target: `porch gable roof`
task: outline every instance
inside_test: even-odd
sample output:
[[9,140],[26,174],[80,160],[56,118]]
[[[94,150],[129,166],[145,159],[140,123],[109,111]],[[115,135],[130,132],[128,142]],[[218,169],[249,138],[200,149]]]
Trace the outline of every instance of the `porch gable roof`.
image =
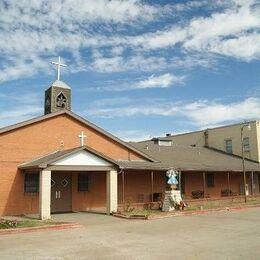
[[[117,166],[117,165],[116,161],[97,151],[87,146],[81,146],[83,147],[78,147],[71,149],[60,151],[55,151],[49,154],[23,163],[18,166],[19,169],[42,169],[46,168],[51,165],[61,166],[62,165],[66,165],[66,163],[71,163],[71,165],[78,165],[82,166],[83,164],[79,162],[74,164],[73,160],[74,158],[75,160],[75,155],[79,154],[81,151],[85,151],[89,154],[88,158],[86,157],[89,161],[90,165],[95,165],[95,162],[96,163],[101,166]],[[82,154],[80,159],[84,159],[86,158],[82,158]]]

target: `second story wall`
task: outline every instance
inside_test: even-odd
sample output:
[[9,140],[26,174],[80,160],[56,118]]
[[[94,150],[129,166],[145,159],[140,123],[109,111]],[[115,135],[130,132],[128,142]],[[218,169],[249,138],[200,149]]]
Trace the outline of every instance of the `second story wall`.
[[[242,124],[235,124],[237,125],[232,125],[215,128],[199,131],[193,132],[167,137],[165,139],[171,139],[175,144],[180,145],[188,145],[205,146],[208,142],[208,146],[217,149],[237,155],[242,156],[241,130]],[[243,134],[244,138],[247,138],[248,144],[245,148],[245,157],[256,161],[260,162],[260,121],[251,121],[250,124],[251,128],[250,130],[246,127],[244,127]],[[207,132],[207,135],[204,133]]]
[[258,156],[258,162],[260,162],[260,122],[259,120],[256,124],[257,136],[257,142]]
[[193,132],[185,134],[181,134],[174,136],[169,137],[173,142],[174,144],[181,145],[189,145],[204,146],[205,144],[205,142],[204,131],[196,131],[198,132]]
[[[222,127],[208,130],[209,134],[209,146],[226,152],[230,152],[230,148],[233,154],[241,156],[242,154],[241,131],[242,124],[237,125]],[[243,136],[246,140],[247,137],[249,141],[249,145],[245,150],[245,157],[254,160],[259,161],[258,155],[259,157],[258,144],[257,135],[256,122],[250,122],[251,129],[250,130],[246,127],[244,127]]]

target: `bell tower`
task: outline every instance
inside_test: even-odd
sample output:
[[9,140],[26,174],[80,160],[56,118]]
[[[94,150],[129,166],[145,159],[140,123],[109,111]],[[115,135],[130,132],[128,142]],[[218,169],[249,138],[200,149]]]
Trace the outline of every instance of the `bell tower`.
[[64,109],[71,110],[71,88],[65,83],[59,80],[56,80],[45,92],[45,106],[44,113],[47,114],[58,111]]
[[61,60],[59,55],[58,60],[58,62],[52,62],[52,64],[57,65],[57,80],[53,82],[49,88],[45,91],[45,96],[44,113],[47,114],[58,111],[62,109],[72,110],[71,109],[71,89],[67,84],[60,80],[60,68],[62,67],[66,67],[67,65],[61,63]]

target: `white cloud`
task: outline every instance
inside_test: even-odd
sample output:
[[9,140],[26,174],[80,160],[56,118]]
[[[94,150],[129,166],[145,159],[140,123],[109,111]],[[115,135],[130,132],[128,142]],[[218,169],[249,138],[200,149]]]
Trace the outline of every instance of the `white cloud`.
[[125,97],[122,97],[118,98],[107,98],[95,100],[92,104],[94,107],[112,106],[116,106],[125,105],[132,102],[133,101],[129,98]]
[[28,105],[39,104],[41,101],[41,95],[38,94],[40,93],[25,92],[23,93],[18,95],[13,93],[11,94],[0,94],[0,100],[2,104],[6,103],[7,105],[10,101],[10,100],[14,101],[16,105],[22,105],[26,104]]
[[[45,29],[54,26],[63,26],[66,28],[69,24],[74,30],[77,25],[86,25],[90,22],[100,22],[105,21],[117,23],[128,23],[137,19],[150,20],[159,11],[151,5],[144,4],[142,1],[134,0],[127,1],[119,0],[62,0],[52,1],[44,0],[32,1],[20,0],[19,2],[15,1],[6,3],[1,1],[1,20],[10,27],[15,27],[12,23],[15,19],[19,18],[19,23],[20,27],[24,25]],[[77,24],[73,26],[76,18]]]
[[112,47],[111,50],[111,54],[114,56],[118,56],[122,55],[124,51],[124,47],[120,46],[115,46],[117,47]]
[[231,56],[236,58],[245,60],[249,61],[253,59],[259,59],[260,57],[260,44],[258,44],[260,41],[260,34],[259,34],[253,33],[255,34],[246,35],[242,35],[236,38],[230,39],[228,39],[224,41],[216,40],[215,42],[211,42],[210,47],[211,51],[218,54],[227,56]]
[[136,46],[141,46],[146,49],[151,49],[166,48],[172,46],[172,47],[176,44],[184,41],[187,37],[187,32],[188,31],[183,28],[176,27],[172,27],[171,29],[163,31],[159,31],[151,33],[148,33],[140,36],[134,37],[128,37],[127,40],[131,45]]
[[125,78],[123,79],[109,81],[100,83],[94,87],[88,88],[90,87],[86,88],[89,90],[96,91],[125,91],[142,89],[161,88],[168,88],[177,85],[184,84],[185,82],[186,76],[179,76],[168,73],[166,73],[161,75],[155,76],[154,74],[148,77],[140,79]]
[[210,17],[202,18],[196,18],[192,20],[187,29],[189,32],[189,37],[184,42],[183,46],[189,50],[194,50],[202,52],[210,52],[247,60],[250,60],[255,58],[259,58],[260,51],[258,42],[256,41],[259,36],[260,20],[260,10],[259,6],[255,5],[256,1],[236,1],[232,7],[223,12],[213,13]]
[[193,107],[188,106],[184,112],[184,115],[200,126],[205,126],[215,124],[220,124],[221,122],[230,121],[230,122],[246,120],[251,119],[259,119],[260,111],[260,98],[255,98],[251,97],[239,102],[235,102],[228,104],[224,104],[213,102],[209,102],[207,101],[194,103]]
[[17,96],[17,93],[13,93],[3,94],[0,95],[0,127],[2,127],[26,120],[36,116],[38,116],[43,113],[43,107],[38,103],[41,103],[41,96],[37,94],[29,92],[25,92]]
[[[260,6],[254,5],[257,1],[236,1],[232,6],[221,12],[212,13],[209,17],[195,17],[188,24],[183,26],[175,25],[168,29],[151,32],[138,36],[128,37],[126,38],[129,45],[141,47],[146,50],[174,47],[178,44],[180,44],[182,48],[191,51],[197,51],[203,53],[207,52],[225,55],[246,60],[256,59],[259,58],[260,48],[258,43],[259,41],[260,15]],[[125,43],[123,39],[121,43]]]
[[[129,98],[127,104],[122,105],[118,104],[109,106],[107,105],[96,107],[92,107],[92,106],[85,110],[85,114],[89,116],[109,118],[140,116],[153,116],[176,117],[182,117],[192,124],[201,127],[206,127],[212,125],[222,124],[223,123],[254,119],[259,119],[260,111],[260,98],[255,98],[251,97],[241,101],[230,103],[224,103],[212,101],[202,100],[191,102],[189,103],[184,101],[174,102],[163,99],[153,99],[131,100]],[[100,104],[102,104],[102,100],[100,100]]]
[[148,78],[149,79],[143,80],[137,83],[137,88],[142,88],[140,89],[149,88],[167,88],[171,86],[172,84],[177,83],[183,83],[184,78],[186,77],[182,76],[179,76],[179,77],[169,74],[171,73],[167,73],[159,76],[155,76],[153,75]]
[[107,58],[99,57],[101,58],[96,58],[93,64],[92,65],[92,69],[96,71],[105,72],[119,72],[124,70],[124,58],[120,56],[116,56],[118,57]]
[[190,54],[186,56],[178,56],[171,58],[167,67],[169,68],[186,70],[190,70],[197,67],[208,68],[212,69],[216,69],[218,68],[217,65],[216,57],[213,56],[215,55],[207,54],[208,55],[197,53],[195,54]]
[[141,105],[139,106],[129,105],[131,106],[117,107],[109,108],[105,108],[89,109],[85,111],[85,114],[89,116],[93,116],[103,118],[127,117],[129,117],[139,115],[147,115],[145,116],[154,115],[167,115],[170,113],[165,111],[166,107],[162,106],[157,106],[157,107]]
[[[182,60],[186,61],[198,54],[203,58],[203,62],[189,63],[195,66],[206,66],[212,64],[212,54],[223,55],[249,61],[260,58],[259,39],[260,15],[260,8],[256,1],[224,1],[229,4],[220,4],[221,0],[215,3],[222,8],[208,9],[206,8],[215,5],[204,1],[189,1],[183,4],[168,4],[164,6],[157,4],[152,5],[140,0],[131,0],[127,1],[119,0],[92,0],[88,1],[80,0],[66,0],[50,1],[46,0],[32,1],[21,0],[17,1],[0,1],[0,22],[1,26],[0,49],[0,82],[33,76],[41,72],[50,73],[48,61],[54,56],[64,51],[69,54],[69,59],[73,59],[72,65],[67,69],[74,73],[81,71],[92,70],[99,72],[109,73],[129,71],[161,72],[174,66],[185,66],[184,62],[176,61],[180,55]],[[145,30],[134,30],[138,28],[146,28],[148,22],[158,22],[164,15],[175,16],[175,22],[166,23],[164,28],[159,25],[149,28],[149,32]],[[192,9],[201,7],[211,11],[204,17],[199,16],[191,17],[177,15]],[[99,51],[106,49],[110,50],[109,56],[102,55],[85,58],[82,53],[86,50],[91,52],[92,48]],[[173,49],[177,51],[172,53]]]
[[121,139],[127,141],[141,141],[150,139],[154,136],[160,136],[161,134],[156,133],[158,134],[151,133],[153,132],[148,133],[141,130],[122,130],[120,131],[115,131],[117,132],[113,133]]
[[104,57],[102,54],[95,51],[93,58],[94,60],[90,66],[93,71],[107,73],[111,73],[127,71],[143,71],[141,72],[159,71],[163,70],[169,67],[169,63],[165,57],[151,56],[144,55],[140,54],[136,54],[131,56],[124,56]]
[[[74,55],[85,48],[97,46],[105,46],[107,37],[104,34],[104,30],[111,30],[109,24],[134,24],[152,20],[157,15],[160,8],[149,5],[137,0],[124,1],[122,0],[92,0],[88,1],[80,0],[73,1],[69,0],[50,1],[46,0],[31,1],[22,0],[11,2],[0,2],[0,22],[1,26],[0,49],[0,54],[2,58],[0,62],[0,82],[33,76],[41,71],[49,71],[43,64],[46,60],[62,51],[70,52],[75,59],[76,65],[68,70],[75,72],[81,70],[86,70],[86,61],[83,65],[81,57]],[[93,24],[102,24],[105,26],[100,26],[103,30],[101,34],[93,29]],[[115,45],[114,53],[121,51]],[[107,62],[108,66],[116,60],[112,60],[111,63]]]
[[15,80],[21,78],[27,77],[31,77],[40,72],[38,71],[50,72],[50,65],[41,59],[37,59],[39,58],[35,57],[28,62],[26,60],[22,59],[13,59],[11,63],[11,66],[5,65],[4,66],[0,71],[0,82]]
[[0,127],[2,127],[26,120],[31,118],[37,116],[43,112],[42,106],[28,105],[25,105],[21,106],[16,106],[15,108],[11,109],[8,110],[2,113],[1,111],[0,115]]
[[253,12],[247,4],[245,4],[240,7],[235,5],[233,9],[229,9],[224,12],[213,13],[210,17],[193,19],[189,25],[189,33],[194,41],[194,46],[196,49],[196,41],[200,47],[203,43],[203,41],[207,41],[214,38],[222,36],[228,36],[235,35],[244,31],[258,28],[260,24],[260,20],[257,13]]

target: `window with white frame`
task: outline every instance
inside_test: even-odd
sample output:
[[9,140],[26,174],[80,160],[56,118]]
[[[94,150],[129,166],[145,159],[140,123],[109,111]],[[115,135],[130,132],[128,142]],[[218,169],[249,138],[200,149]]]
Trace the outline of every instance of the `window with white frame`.
[[243,144],[244,150],[245,152],[249,152],[250,150],[250,148],[249,137],[244,137],[243,140]]
[[228,153],[232,153],[232,139],[227,139],[226,141],[225,139],[225,144],[226,152]]

